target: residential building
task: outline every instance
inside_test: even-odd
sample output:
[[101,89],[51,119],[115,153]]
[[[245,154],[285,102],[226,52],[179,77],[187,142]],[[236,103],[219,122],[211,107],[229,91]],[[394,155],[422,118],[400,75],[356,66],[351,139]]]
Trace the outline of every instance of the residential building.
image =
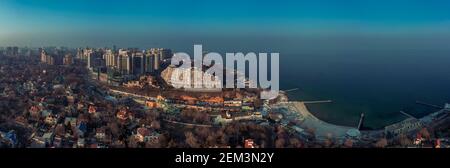
[[146,73],[150,72],[154,72],[156,70],[155,67],[155,62],[156,56],[154,54],[146,52],[145,57],[144,70]]
[[132,55],[132,61],[133,59],[132,66],[133,74],[136,75],[144,74],[145,72],[145,58],[146,58],[143,53],[144,52],[133,52]]
[[17,57],[19,54],[19,48],[17,47],[7,47],[6,50],[6,56],[15,57]]
[[148,129],[144,127],[141,127],[137,129],[136,139],[140,142],[144,142],[149,135],[150,135],[150,131]]
[[244,143],[244,148],[255,148],[253,139],[246,139]]
[[117,57],[114,50],[108,49],[105,52],[104,57],[106,64],[107,67],[116,67],[117,65],[117,61],[118,63]]
[[71,54],[67,54],[64,56],[63,63],[65,65],[69,65],[73,64],[73,56]]
[[128,75],[132,73],[132,58],[131,54],[128,50],[120,49],[118,55],[118,63],[117,67],[119,71],[122,75]]

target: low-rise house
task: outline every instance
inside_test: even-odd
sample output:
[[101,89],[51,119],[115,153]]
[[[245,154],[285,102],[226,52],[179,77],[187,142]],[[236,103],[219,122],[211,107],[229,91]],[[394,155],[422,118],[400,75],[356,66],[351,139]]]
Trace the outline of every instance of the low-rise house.
[[242,100],[227,100],[225,101],[224,102],[224,106],[227,107],[241,107],[242,105]]
[[132,115],[131,112],[130,112],[126,109],[121,109],[116,115],[117,118],[122,121],[125,121],[129,119],[132,119]]
[[75,127],[77,124],[77,118],[71,117],[66,117],[64,123],[65,125]]
[[146,107],[151,108],[149,109],[156,108],[157,107],[157,103],[158,102],[149,100],[145,102]]
[[46,146],[46,145],[45,141],[43,137],[34,137],[33,136],[32,141],[30,145],[31,148],[45,148]]
[[75,112],[76,112],[76,110],[74,106],[70,105],[68,107],[67,105],[64,109],[65,112],[69,114],[71,114]]
[[245,105],[247,106],[242,106],[242,110],[245,111],[254,111],[254,107],[253,106],[249,106]]
[[117,118],[121,120],[127,120],[128,118],[127,112],[125,111],[121,111],[123,110],[119,111],[116,115]]
[[233,121],[231,118],[227,118],[221,115],[217,115],[217,116],[214,120],[214,124],[219,125],[223,125],[229,123]]
[[420,133],[417,133],[416,137],[413,143],[413,144],[418,146],[421,145],[423,144],[421,143],[425,140]]
[[129,88],[137,87],[141,88],[144,86],[139,82],[141,81],[129,81],[125,83],[124,82],[123,86]]
[[52,115],[50,115],[46,117],[44,121],[45,121],[45,123],[51,126],[55,125],[57,122],[57,118]]
[[246,139],[244,142],[244,148],[255,148],[255,145],[253,139]]
[[57,148],[61,148],[62,146],[62,141],[63,141],[62,137],[58,136],[55,136],[53,143],[53,146]]
[[48,132],[46,133],[42,136],[42,137],[46,145],[48,146],[53,144],[54,137],[54,133],[52,132]]
[[7,133],[3,132],[0,131],[0,139],[2,139],[7,142],[10,146],[14,148],[17,144],[18,143],[17,138],[17,136],[14,130],[12,130],[8,132]]
[[253,115],[254,117],[262,119],[263,117],[262,113],[260,112],[254,112]]
[[77,104],[77,110],[83,110],[84,106],[84,104],[80,102]]
[[45,118],[53,114],[51,110],[42,110],[41,115],[41,116]]
[[28,123],[27,119],[24,118],[26,117],[20,116],[19,116],[15,118],[15,122],[19,124],[19,125],[26,126],[28,125]]
[[106,133],[105,128],[98,128],[97,130],[96,128],[96,132],[95,136],[98,141],[103,141],[105,139]]
[[149,135],[150,135],[150,131],[148,129],[144,127],[141,127],[137,129],[136,139],[140,142],[144,142]]
[[79,138],[77,142],[77,147],[82,148],[84,148],[86,144],[85,139],[83,138]]
[[88,144],[88,148],[95,148],[93,149],[97,148],[101,148],[98,143],[93,143],[89,145]]
[[86,122],[82,121],[84,122],[79,122],[78,126],[77,124],[77,128],[79,131],[81,136],[85,136],[84,135],[87,131],[88,127],[87,129],[87,125]]
[[96,107],[94,105],[90,105],[88,109],[88,113],[92,114],[96,113]]
[[73,95],[70,95],[66,96],[66,98],[69,104],[73,104],[75,101],[75,99]]
[[154,143],[159,143],[159,138],[160,134],[156,132],[152,132],[150,135],[145,138],[146,143],[147,142]]
[[34,105],[30,107],[29,111],[30,115],[36,118],[39,118],[41,113],[40,114],[41,110],[39,107],[40,106]]

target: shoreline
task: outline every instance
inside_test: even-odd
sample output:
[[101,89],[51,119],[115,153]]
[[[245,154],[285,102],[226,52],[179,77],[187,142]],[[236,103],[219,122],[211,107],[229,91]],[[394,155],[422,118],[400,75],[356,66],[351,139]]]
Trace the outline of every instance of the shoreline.
[[301,115],[301,123],[298,125],[300,126],[307,129],[311,129],[313,130],[316,137],[316,138],[321,139],[326,139],[329,137],[338,137],[338,139],[342,139],[347,137],[347,132],[350,130],[358,129],[354,127],[338,125],[326,122],[318,118],[311,113],[308,109],[304,102],[300,101],[289,101],[287,102],[283,102],[279,104],[283,106],[288,107],[289,110],[293,109],[295,111],[288,111],[291,113],[297,113]]
[[[402,114],[401,117],[397,117],[396,119],[388,120],[384,119],[386,118],[374,119],[370,120],[371,119],[366,117],[364,120],[364,124],[363,129],[365,131],[372,131],[381,130],[385,129],[385,127],[396,124],[408,119],[409,117]],[[310,114],[323,121],[334,125],[345,126],[352,127],[346,122],[340,124],[336,124],[335,121],[341,121],[343,120],[333,119],[321,119],[313,114],[318,113],[324,113],[324,111],[320,110],[316,110],[316,111],[310,109],[308,104],[305,104],[306,108],[307,107]],[[437,110],[429,109],[426,111],[419,115],[414,113],[414,118],[421,119],[431,115],[441,110]],[[299,100],[298,98],[294,98],[291,100],[292,97],[295,97],[283,91],[279,92],[282,93],[283,97],[287,97],[287,101],[294,101],[307,102],[307,100]],[[366,125],[368,120],[372,121],[370,122],[376,122],[381,121],[382,124],[378,124],[373,126],[368,126]],[[346,111],[342,111],[336,110],[344,114],[344,116],[351,117],[355,117],[356,119],[356,114],[355,116],[351,116],[344,113]],[[325,112],[330,112],[336,111],[335,108],[330,108],[332,109],[327,109]],[[314,104],[313,106],[317,107],[321,105],[318,105]],[[393,112],[391,113],[395,114],[397,113]],[[402,110],[399,110],[399,114],[400,112]]]
[[[426,115],[419,118],[413,118],[407,117],[407,118],[394,123],[385,125],[378,128],[371,128],[368,130],[359,130],[355,127],[335,124],[320,119],[313,114],[308,108],[305,102],[308,101],[290,101],[289,98],[285,92],[281,92],[282,96],[281,97],[285,101],[281,101],[273,105],[276,106],[283,106],[288,108],[290,113],[299,113],[302,121],[298,126],[300,126],[303,128],[313,128],[316,138],[321,139],[329,137],[336,137],[339,139],[348,138],[347,132],[353,129],[358,130],[360,137],[376,137],[381,135],[385,133],[386,129],[395,125],[401,124],[411,119],[415,119],[418,122],[423,124],[422,127],[433,127],[433,123],[438,122],[446,119],[438,119],[434,116],[444,113],[449,113],[450,109],[443,109],[432,112]],[[292,107],[295,110],[291,111]],[[412,129],[408,132],[413,131]]]
[[[296,125],[304,129],[311,129],[314,133],[315,137],[319,140],[325,140],[334,137],[338,139],[343,140],[349,138],[372,137],[376,137],[382,135],[386,128],[393,125],[399,124],[403,122],[408,120],[409,118],[382,127],[377,129],[363,130],[358,129],[356,126],[348,126],[335,124],[322,120],[317,117],[310,111],[306,105],[308,101],[289,101],[289,97],[283,92],[281,92],[280,101],[270,105],[275,108],[280,107],[284,107],[288,109],[284,115],[288,117],[294,117],[292,118],[288,118],[288,122],[292,120],[300,120],[300,123]],[[123,94],[130,96],[137,97],[145,99],[152,99],[153,97],[149,96],[145,96],[133,93],[129,93],[124,91],[115,90],[109,87],[109,91],[114,93]],[[426,125],[432,124],[424,121],[428,118],[429,121],[433,114],[440,113],[447,110],[443,109],[429,114],[429,115],[416,119]],[[355,136],[350,134],[357,132]]]

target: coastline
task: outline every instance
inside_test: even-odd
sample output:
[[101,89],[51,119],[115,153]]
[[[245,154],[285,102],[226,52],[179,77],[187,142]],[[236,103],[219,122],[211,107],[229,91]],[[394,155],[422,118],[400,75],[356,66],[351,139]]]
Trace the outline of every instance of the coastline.
[[344,139],[346,136],[348,131],[356,129],[355,127],[344,126],[332,124],[319,119],[316,117],[309,111],[304,102],[300,101],[291,101],[287,102],[283,102],[279,104],[285,106],[286,106],[291,110],[291,109],[295,111],[291,111],[289,111],[300,114],[301,118],[301,122],[298,126],[308,129],[312,129],[317,139],[326,139],[330,137],[336,137],[339,139]]
[[[281,101],[275,104],[274,103],[274,107],[279,106],[283,106],[287,108],[289,112],[284,114],[289,115],[288,113],[297,113],[301,115],[297,117],[302,121],[296,126],[300,126],[303,129],[312,129],[316,138],[320,140],[325,140],[334,137],[341,140],[348,138],[355,138],[348,135],[351,132],[357,130],[358,135],[358,139],[364,137],[363,139],[385,136],[387,130],[391,131],[392,127],[397,127],[398,127],[394,129],[401,130],[407,128],[410,121],[413,120],[418,123],[423,127],[434,127],[434,123],[438,123],[444,120],[450,119],[449,115],[443,118],[438,118],[437,116],[447,113],[447,115],[450,110],[446,108],[438,110],[420,118],[415,118],[409,117],[405,119],[391,124],[385,125],[381,127],[376,129],[364,130],[359,130],[355,127],[333,124],[325,121],[318,118],[310,111],[305,103],[306,101],[290,101],[286,93],[281,91]],[[404,133],[414,132],[417,129],[410,129]],[[404,125],[399,127],[399,125]]]

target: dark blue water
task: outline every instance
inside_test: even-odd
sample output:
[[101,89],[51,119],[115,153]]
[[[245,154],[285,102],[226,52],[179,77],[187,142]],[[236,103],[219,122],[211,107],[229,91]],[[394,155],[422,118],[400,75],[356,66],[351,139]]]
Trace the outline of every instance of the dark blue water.
[[[309,109],[319,118],[332,123],[352,126],[356,126],[361,112],[366,114],[365,126],[377,128],[403,120],[405,116],[398,111],[403,110],[417,117],[423,116],[437,110],[415,104],[417,100],[442,106],[446,102],[450,103],[450,35],[430,35],[428,31],[413,35],[404,34],[404,35],[391,34],[379,35],[356,35],[352,33],[334,36],[324,35],[310,35],[288,36],[279,35],[237,36],[222,36],[196,40],[195,44],[204,44],[204,50],[221,53],[230,52],[276,52],[280,53],[280,84],[282,89],[300,88],[300,90],[288,93],[291,100],[326,100],[331,99],[335,103],[328,104],[308,105]],[[175,46],[181,46],[175,50],[188,52],[192,50],[192,42],[175,41]]]
[[403,110],[419,117],[437,110],[415,104],[417,100],[439,105],[450,102],[450,51],[421,50],[341,50],[329,52],[299,52],[298,54],[280,55],[280,84],[282,89],[297,88],[301,89],[288,94],[292,100],[331,100],[335,102],[327,104],[308,105],[309,109],[319,118],[332,123],[353,126],[357,125],[360,113],[366,113],[365,126],[376,128],[399,121],[406,117],[398,112]]

